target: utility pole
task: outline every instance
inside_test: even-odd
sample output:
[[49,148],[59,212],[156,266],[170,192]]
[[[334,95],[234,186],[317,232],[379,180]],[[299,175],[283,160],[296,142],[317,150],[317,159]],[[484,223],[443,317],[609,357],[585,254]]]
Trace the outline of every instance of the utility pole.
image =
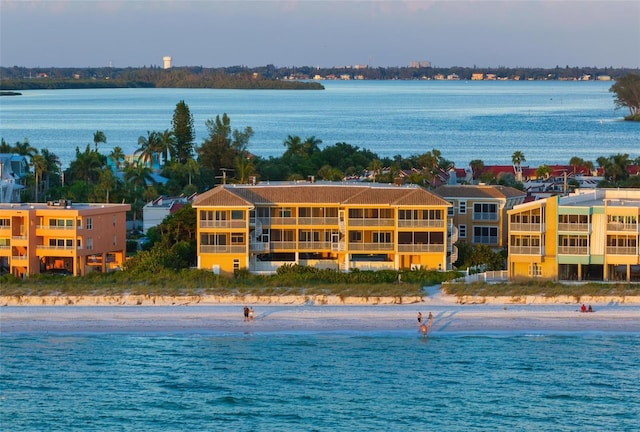
[[225,168],[220,168],[221,173],[222,171],[222,176],[217,176],[214,178],[221,178],[222,180],[222,184],[225,185],[226,185],[227,175],[227,171],[234,171],[233,169]]

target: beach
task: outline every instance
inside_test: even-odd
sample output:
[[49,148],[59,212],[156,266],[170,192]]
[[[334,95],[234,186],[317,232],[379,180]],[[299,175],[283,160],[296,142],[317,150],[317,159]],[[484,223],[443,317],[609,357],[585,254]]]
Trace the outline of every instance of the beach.
[[[329,332],[351,331],[358,332],[417,331],[417,313],[421,312],[426,317],[430,311],[435,318],[429,334],[516,332],[640,332],[640,303],[622,299],[580,299],[593,306],[594,313],[580,313],[580,304],[569,298],[552,298],[545,302],[527,303],[519,299],[482,298],[466,300],[443,295],[438,291],[422,298],[401,299],[389,298],[363,299],[359,302],[322,297],[234,298],[207,297],[161,298],[145,302],[119,297],[96,303],[96,298],[44,300],[22,298],[21,304],[11,303],[4,298],[0,312],[0,332],[93,332],[102,333],[125,332],[212,332],[216,333]],[[243,321],[243,307],[246,305],[254,308],[254,321]]]

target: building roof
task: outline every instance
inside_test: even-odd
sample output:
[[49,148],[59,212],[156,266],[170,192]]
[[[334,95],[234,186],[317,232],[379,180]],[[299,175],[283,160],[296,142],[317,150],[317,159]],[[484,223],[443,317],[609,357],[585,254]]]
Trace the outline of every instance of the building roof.
[[527,193],[512,187],[497,185],[445,185],[436,189],[434,192],[445,198],[483,198],[504,199],[525,197]]
[[365,206],[376,205],[399,206],[451,206],[448,202],[421,187],[413,186],[401,186],[366,183],[351,184],[333,183],[290,183],[247,185],[220,185],[198,196],[194,203],[194,207],[210,206],[221,207],[252,207],[256,205],[277,205],[292,204]]

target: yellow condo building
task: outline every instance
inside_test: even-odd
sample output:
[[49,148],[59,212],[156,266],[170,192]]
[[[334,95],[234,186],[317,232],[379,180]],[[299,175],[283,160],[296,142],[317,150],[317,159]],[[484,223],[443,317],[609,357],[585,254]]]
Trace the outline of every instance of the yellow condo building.
[[244,269],[254,273],[273,273],[282,265],[293,264],[346,271],[353,269],[369,270],[425,268],[446,270],[457,257],[451,255],[453,238],[449,234],[447,219],[448,202],[420,187],[371,184],[309,183],[303,182],[249,185],[220,185],[198,196],[192,206],[197,210],[198,268],[229,275],[236,270]]
[[508,271],[511,279],[536,277],[557,280],[631,281],[640,282],[640,251],[639,247],[640,225],[640,189],[596,189],[592,190],[578,190],[573,194],[563,197],[556,196],[520,205],[509,211],[509,234]]
[[122,265],[126,250],[126,212],[131,209],[129,204],[79,204],[66,200],[44,203],[26,203],[0,204],[0,272],[12,274],[18,278],[40,273],[55,273],[83,275],[91,271],[106,272]]

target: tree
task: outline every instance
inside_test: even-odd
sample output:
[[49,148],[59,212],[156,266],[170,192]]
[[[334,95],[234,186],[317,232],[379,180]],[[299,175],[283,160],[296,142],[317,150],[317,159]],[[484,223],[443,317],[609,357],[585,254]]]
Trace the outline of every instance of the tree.
[[35,202],[39,202],[39,191],[41,187],[41,182],[43,175],[47,169],[47,162],[43,156],[39,154],[35,154],[31,159],[31,164],[34,170],[35,181],[34,190]]
[[520,168],[522,163],[526,161],[525,155],[520,151],[515,151],[512,155],[512,164],[518,168]]
[[98,150],[98,143],[106,143],[107,141],[106,134],[102,131],[98,130],[94,133],[93,138],[96,153]]
[[100,155],[98,152],[91,150],[90,146],[88,143],[84,152],[80,152],[79,148],[76,146],[76,158],[70,164],[69,171],[72,177],[72,180],[81,180],[86,184],[97,182],[101,170],[106,164],[106,157]]
[[177,142],[175,134],[170,130],[167,129],[163,132],[159,132],[158,135],[159,143],[159,150],[162,156],[163,164],[166,164],[169,158],[173,159],[176,153],[176,144]]
[[115,146],[109,156],[110,159],[114,164],[116,171],[119,171],[121,166],[121,162],[124,160],[125,156],[124,152],[122,148],[118,146]]
[[152,168],[154,164],[154,156],[158,155],[161,152],[160,147],[160,138],[158,132],[152,131],[147,131],[147,137],[141,136],[138,138],[138,142],[139,148],[135,150],[134,154],[139,155],[142,162]]
[[615,94],[614,103],[617,108],[628,108],[630,114],[624,119],[640,121],[640,75],[630,73],[616,80],[615,84],[613,84],[609,91]]
[[473,159],[469,164],[470,167],[472,171],[472,176],[473,180],[478,180],[484,168],[484,163],[483,161],[478,159]]
[[12,153],[16,153],[19,155],[25,156],[30,159],[39,152],[37,149],[31,146],[27,138],[26,138],[21,142],[16,142],[12,149]]
[[544,164],[538,167],[535,172],[537,178],[542,178],[547,179],[551,173],[553,171],[552,170],[548,165]]
[[175,156],[179,162],[184,164],[189,159],[193,158],[193,143],[195,139],[195,132],[193,118],[188,106],[183,100],[182,100],[177,103],[173,116],[172,125],[175,138]]
[[[243,132],[236,130],[231,131],[230,119],[225,112],[221,118],[218,114],[215,119],[209,119],[205,122],[209,135],[204,141],[201,146],[196,149],[199,165],[209,171],[209,176],[215,176],[222,169],[231,169],[235,164],[236,157],[240,156],[246,158],[248,156],[247,152],[248,142],[254,131],[250,127],[246,127]],[[213,183],[214,179],[209,179]]]

